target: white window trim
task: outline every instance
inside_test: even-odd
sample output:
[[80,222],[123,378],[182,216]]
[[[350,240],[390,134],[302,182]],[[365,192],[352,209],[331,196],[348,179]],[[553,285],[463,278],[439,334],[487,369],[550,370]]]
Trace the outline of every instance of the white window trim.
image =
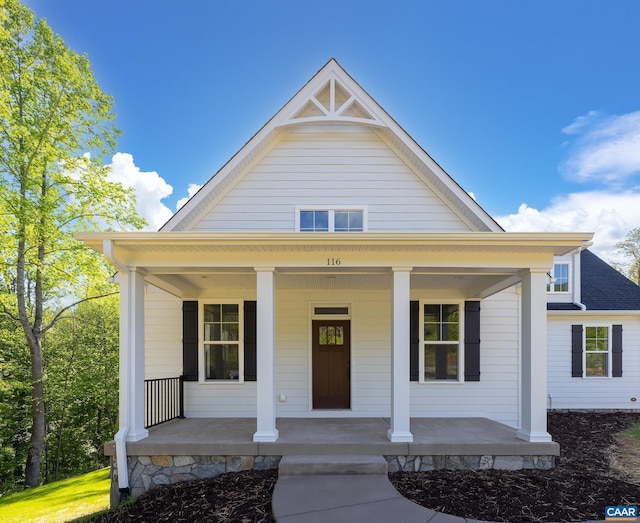
[[[368,207],[362,205],[342,206],[320,205],[297,205],[295,208],[295,231],[300,233],[300,217],[301,211],[329,211],[328,222],[328,232],[335,232],[335,211],[361,211],[363,220],[363,228],[362,232],[367,232],[368,228]],[[344,233],[348,234],[348,232],[340,232],[340,235]]]
[[[436,299],[420,300],[419,305],[420,309],[419,318],[419,383],[432,386],[437,385],[452,385],[464,383],[465,370],[464,365],[464,302],[457,299],[450,299],[445,298],[441,299]],[[458,378],[454,380],[440,379],[426,380],[424,376],[424,346],[425,342],[424,337],[424,305],[440,305],[445,304],[457,304],[459,308],[459,329],[458,352]]]
[[[199,383],[210,385],[219,385],[244,384],[244,301],[235,299],[219,299],[213,298],[209,299],[199,300],[198,321],[198,348],[199,370]],[[204,327],[204,306],[213,304],[238,304],[239,331],[238,336],[238,366],[239,375],[237,380],[229,379],[206,379],[206,371],[205,367],[206,363],[205,354]]]
[[[551,278],[548,292],[546,293],[553,295],[571,295],[573,286],[572,275],[572,265],[570,262],[560,261],[554,261],[553,266],[549,274]],[[554,273],[556,265],[567,265],[567,291],[557,291],[554,289],[555,281],[555,273]]]
[[[583,324],[582,341],[583,378],[590,380],[599,380],[612,379],[612,343],[613,325],[605,323],[591,323],[587,324]],[[607,327],[608,329],[607,367],[607,376],[587,376],[587,353],[586,341],[587,337],[586,333],[588,327]],[[595,352],[595,354],[600,354],[603,352]]]
[[[309,302],[310,309],[309,313],[311,320],[321,320],[326,319],[330,320],[335,319],[337,320],[344,319],[344,320],[351,319],[352,303],[350,302],[336,302],[333,301],[329,302]],[[333,308],[344,307],[348,309],[348,312],[345,314],[316,314],[314,310],[318,307],[329,307]]]

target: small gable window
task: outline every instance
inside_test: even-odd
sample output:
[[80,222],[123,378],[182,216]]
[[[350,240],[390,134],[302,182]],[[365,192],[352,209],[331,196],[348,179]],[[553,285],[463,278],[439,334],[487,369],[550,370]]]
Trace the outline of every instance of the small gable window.
[[297,221],[297,230],[301,232],[363,232],[366,228],[366,210],[362,208],[334,209],[310,209],[298,208],[296,217]]
[[205,380],[242,381],[243,362],[240,337],[241,327],[240,307],[238,303],[203,303],[203,310],[203,335]]
[[570,291],[569,286],[569,263],[555,263],[552,271],[550,274],[550,279],[547,285],[547,292],[554,293],[567,293]]

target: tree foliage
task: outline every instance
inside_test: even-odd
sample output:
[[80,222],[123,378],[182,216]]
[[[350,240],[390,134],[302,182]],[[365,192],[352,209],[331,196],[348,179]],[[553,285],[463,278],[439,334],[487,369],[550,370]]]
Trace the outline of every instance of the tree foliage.
[[17,0],[0,0],[0,199],[2,203],[0,251],[0,303],[2,310],[23,332],[30,356],[31,410],[30,444],[25,471],[25,482],[28,487],[39,484],[41,459],[46,436],[43,337],[79,301],[96,297],[112,291],[94,284],[105,276],[105,263],[73,239],[72,231],[142,226],[143,222],[134,211],[134,193],[109,180],[109,171],[103,164],[104,155],[112,151],[119,133],[114,123],[113,99],[101,91],[93,76],[88,58],[70,50],[43,20],[36,20],[32,12]]
[[628,233],[625,240],[616,244],[616,246],[630,261],[628,271],[628,277],[637,284],[640,285],[640,228],[635,228]]

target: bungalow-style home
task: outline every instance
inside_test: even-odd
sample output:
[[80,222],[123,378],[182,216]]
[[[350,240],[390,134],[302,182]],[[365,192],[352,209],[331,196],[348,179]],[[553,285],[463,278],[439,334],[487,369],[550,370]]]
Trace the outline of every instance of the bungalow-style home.
[[591,233],[506,233],[334,60],[330,60],[158,232],[80,233],[76,237],[101,253],[118,271],[121,296],[120,431],[107,446],[119,490],[136,495],[157,484],[213,475],[230,470],[273,467],[286,454],[383,454],[392,469],[428,470],[438,468],[550,468],[559,450],[547,431],[547,407],[570,408],[588,403],[585,393],[620,382],[616,398],[598,405],[622,408],[622,391],[634,377],[631,370],[619,379],[619,339],[630,346],[640,329],[637,318],[590,306],[607,304],[578,285],[580,270],[599,263],[589,251]]

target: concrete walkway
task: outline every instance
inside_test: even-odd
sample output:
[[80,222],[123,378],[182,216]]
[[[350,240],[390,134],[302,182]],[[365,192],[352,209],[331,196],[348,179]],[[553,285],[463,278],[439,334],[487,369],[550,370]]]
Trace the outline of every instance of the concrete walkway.
[[387,523],[463,523],[469,520],[436,512],[413,503],[399,494],[388,480],[386,460],[381,456],[284,456],[281,461],[272,500],[273,513],[277,523]]
[[437,512],[413,503],[399,494],[388,479],[386,460],[381,456],[284,456],[280,462],[279,473],[272,499],[272,510],[277,523],[451,523],[480,522]]

